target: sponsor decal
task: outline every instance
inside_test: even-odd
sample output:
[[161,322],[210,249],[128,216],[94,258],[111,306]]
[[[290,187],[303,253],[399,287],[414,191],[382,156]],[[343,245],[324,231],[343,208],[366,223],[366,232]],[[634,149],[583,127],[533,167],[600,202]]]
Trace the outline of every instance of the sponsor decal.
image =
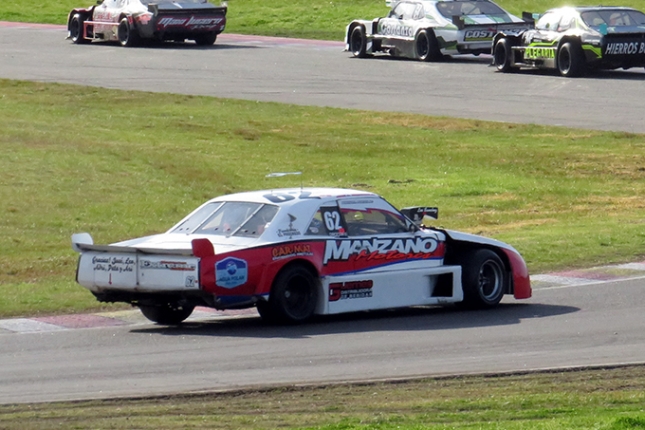
[[413,28],[401,25],[394,25],[387,23],[383,23],[380,29],[380,33],[384,35],[391,36],[414,37],[414,30]]
[[158,28],[177,27],[206,28],[210,28],[219,25],[223,21],[223,17],[209,17],[197,18],[192,16],[189,18],[163,17],[158,21],[157,26]]
[[158,261],[140,260],[140,269],[157,269],[177,271],[192,271],[196,270],[196,265],[180,261]]
[[491,40],[496,33],[495,29],[489,29],[487,30],[469,30],[465,32],[464,41],[476,40]]
[[327,240],[325,247],[325,253],[323,261],[325,265],[330,261],[345,261],[353,257],[355,261],[362,261],[383,260],[388,261],[400,259],[422,259],[432,257],[438,246],[437,240],[433,238],[415,237],[416,238],[384,239],[373,238],[365,240]]
[[216,281],[217,286],[225,288],[233,288],[245,284],[248,279],[248,263],[244,260],[232,257],[229,257],[215,263]]
[[127,257],[94,256],[92,260],[93,267],[93,271],[115,272],[121,273],[134,271],[135,261],[134,259]]
[[286,245],[278,246],[272,249],[272,256],[273,260],[277,260],[291,257],[296,256],[312,256],[313,254],[310,244],[292,244]]
[[280,237],[290,236],[288,237],[294,236],[301,235],[301,232],[297,229],[291,227],[287,229],[278,229],[276,234]]
[[526,59],[549,58],[555,58],[556,51],[556,47],[532,47],[530,46],[525,48],[524,57]]
[[96,21],[106,21],[111,22],[116,20],[114,18],[113,20],[113,15],[110,11],[102,10],[95,10],[93,15],[93,19]]
[[373,199],[363,199],[359,200],[347,200],[343,201],[343,205],[369,205],[373,203],[374,202]]
[[188,288],[194,288],[195,286],[196,281],[195,277],[191,276],[187,276],[185,280],[185,287]]
[[345,299],[366,298],[372,297],[373,280],[363,280],[361,281],[350,281],[346,282],[330,283],[329,288],[329,301],[332,302]]
[[290,220],[289,225],[287,229],[277,229],[277,235],[280,237],[288,236],[290,237],[298,235],[301,235],[301,232],[297,229],[293,227],[293,222],[297,219],[294,215],[290,214],[288,214]]
[[605,55],[630,55],[641,54],[645,53],[645,42],[625,42],[621,43],[608,43],[605,49]]

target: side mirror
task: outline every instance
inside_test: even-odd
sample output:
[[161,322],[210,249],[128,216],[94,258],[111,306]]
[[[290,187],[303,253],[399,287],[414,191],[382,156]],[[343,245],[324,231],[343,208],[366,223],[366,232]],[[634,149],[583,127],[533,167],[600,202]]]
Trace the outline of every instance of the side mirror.
[[438,207],[408,207],[401,209],[401,213],[411,220],[414,224],[418,226],[424,223],[424,218],[438,219]]

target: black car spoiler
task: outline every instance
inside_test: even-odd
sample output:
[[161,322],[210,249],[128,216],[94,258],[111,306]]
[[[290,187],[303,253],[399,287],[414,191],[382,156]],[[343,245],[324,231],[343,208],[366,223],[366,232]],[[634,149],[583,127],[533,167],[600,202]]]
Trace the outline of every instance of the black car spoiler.
[[156,15],[160,13],[170,13],[174,15],[183,15],[187,14],[200,13],[220,15],[227,15],[227,6],[216,6],[210,3],[200,4],[182,4],[179,1],[177,4],[181,4],[181,8],[177,7],[176,3],[170,4],[158,4],[154,3],[148,4],[148,11]]
[[493,27],[497,28],[507,26],[520,26],[524,24],[529,24],[533,27],[534,23],[533,17],[529,20],[525,19],[523,15],[522,20],[523,18],[524,22],[510,22],[496,23],[478,24],[480,23],[472,24],[466,24],[462,16],[458,15],[452,15],[452,22],[460,31],[467,27],[471,28],[472,27],[488,28]]

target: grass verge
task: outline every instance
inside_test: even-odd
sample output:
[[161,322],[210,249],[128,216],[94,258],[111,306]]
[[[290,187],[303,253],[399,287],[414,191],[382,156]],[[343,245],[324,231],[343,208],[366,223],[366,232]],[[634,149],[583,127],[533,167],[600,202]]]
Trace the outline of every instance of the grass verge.
[[294,428],[330,430],[401,429],[497,429],[520,430],[575,429],[624,430],[645,428],[645,366],[628,367],[496,376],[469,376],[408,381],[310,387],[282,387],[219,393],[131,399],[20,405],[0,405],[0,427],[7,430],[36,428],[149,429],[261,429]]
[[[294,0],[286,2],[269,2],[262,0],[230,0],[229,5],[228,22],[226,32],[234,33],[335,40],[343,40],[345,26],[354,19],[370,19],[387,15],[388,9],[383,0]],[[66,24],[67,15],[72,8],[91,6],[92,0],[61,0],[57,2],[45,2],[34,0],[1,0],[0,5],[0,20],[39,23]],[[562,2],[554,0],[498,0],[498,4],[519,17],[523,11],[540,13],[551,7],[561,6]],[[642,2],[638,0],[606,0],[603,5],[616,5],[642,8]],[[572,5],[589,5],[588,0],[571,0],[566,3]]]
[[[107,243],[164,231],[203,201],[221,193],[299,185],[351,187],[379,192],[396,205],[439,205],[441,226],[491,236],[513,244],[526,258],[532,274],[562,268],[639,260],[644,254],[645,136],[640,135],[375,112],[284,105],[180,95],[142,93],[62,85],[0,80],[0,141],[5,155],[0,160],[0,289],[0,317],[85,311],[102,309],[89,293],[74,283],[76,257],[68,244],[71,233],[88,230],[98,243]],[[268,172],[298,170],[305,172],[302,177],[264,178]]]

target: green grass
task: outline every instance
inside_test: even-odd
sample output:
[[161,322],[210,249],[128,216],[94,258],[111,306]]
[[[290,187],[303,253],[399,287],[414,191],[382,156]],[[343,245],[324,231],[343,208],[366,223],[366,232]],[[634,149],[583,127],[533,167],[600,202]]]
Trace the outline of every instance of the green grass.
[[[385,15],[388,10],[383,0],[296,0],[281,2],[271,2],[264,0],[230,0],[229,5],[228,22],[226,32],[235,33],[337,40],[343,40],[345,27],[352,19],[371,19]],[[65,24],[69,11],[76,7],[88,7],[93,1],[73,0],[61,0],[57,2],[46,2],[34,0],[1,0],[0,5],[0,20],[42,23]],[[561,6],[563,2],[552,0],[501,0],[497,3],[519,17],[523,11],[542,12],[551,7]],[[642,9],[642,0],[609,0],[602,3],[606,5],[630,6]],[[592,2],[585,0],[570,0],[565,3],[572,5],[587,5]]]
[[[640,135],[397,114],[265,103],[1,80],[0,89],[0,142],[4,156],[0,158],[0,297],[0,317],[85,311],[102,309],[89,292],[74,283],[76,256],[69,246],[71,233],[86,231],[93,235],[96,243],[107,243],[164,231],[205,200],[227,192],[298,185],[354,187],[379,192],[396,205],[439,205],[441,226],[487,235],[511,243],[526,257],[531,273],[643,259],[644,254],[645,136]],[[302,177],[265,178],[267,172],[303,170]]]
[[306,387],[282,387],[232,392],[133,399],[21,405],[0,405],[0,428],[11,430],[54,428],[79,429],[120,429],[125,428],[148,429],[259,429],[294,428],[327,430],[464,429],[552,430],[576,429],[617,430],[645,429],[645,366],[632,366],[623,368],[497,376],[471,376],[451,378],[433,378],[411,381]]

